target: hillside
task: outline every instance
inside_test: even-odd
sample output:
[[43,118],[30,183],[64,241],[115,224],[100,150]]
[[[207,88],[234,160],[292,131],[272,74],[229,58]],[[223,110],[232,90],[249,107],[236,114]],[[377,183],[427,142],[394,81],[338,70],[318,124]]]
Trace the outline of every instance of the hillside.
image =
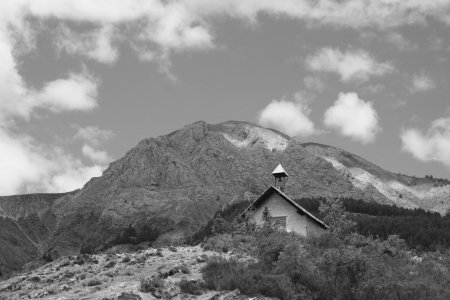
[[358,188],[367,190],[373,188],[384,196],[386,200],[377,202],[388,204],[394,204],[398,206],[409,208],[421,208],[445,214],[449,207],[450,199],[450,185],[446,183],[441,183],[431,178],[420,178],[389,172],[358,156],[350,153],[344,150],[325,145],[313,143],[305,143],[304,147],[315,154],[320,156],[328,161],[345,176],[349,177],[353,185]]
[[[199,121],[167,135],[143,140],[119,159],[111,163],[100,177],[92,179],[81,189],[65,195],[48,196],[52,200],[28,201],[13,201],[13,205],[4,197],[0,197],[1,222],[10,227],[6,232],[11,235],[6,240],[5,247],[0,249],[2,255],[6,260],[0,263],[0,271],[7,273],[12,269],[6,262],[16,248],[27,252],[17,266],[44,252],[47,259],[52,259],[81,252],[88,253],[110,247],[129,228],[150,240],[157,238],[154,245],[173,244],[182,242],[209,221],[217,210],[228,204],[244,200],[253,200],[273,182],[269,172],[281,162],[290,175],[285,192],[295,198],[328,196],[335,197],[345,197],[412,208],[419,207],[441,212],[445,211],[450,203],[448,196],[449,186],[432,187],[427,180],[415,186],[409,177],[388,172],[350,153],[328,146],[313,144],[303,144],[279,132],[243,122],[231,121],[215,125]],[[24,218],[36,221],[35,229],[43,228],[29,240],[15,224]],[[20,215],[18,211],[28,212]]]
[[[111,299],[128,300],[137,299],[214,299],[218,300],[233,299],[249,300],[249,297],[241,296],[237,298],[232,297],[240,294],[238,291],[202,291],[200,295],[193,296],[181,291],[179,284],[183,280],[198,282],[202,278],[201,269],[205,264],[206,258],[219,255],[226,257],[234,257],[230,254],[202,250],[199,246],[193,247],[163,248],[158,250],[150,248],[136,252],[111,251],[105,254],[74,256],[60,259],[0,283],[0,299],[3,295],[9,299]],[[141,280],[146,279],[150,280],[158,276],[161,286],[153,291],[141,291]]]
[[44,253],[49,238],[56,228],[57,220],[53,210],[53,206],[58,199],[63,199],[70,195],[65,193],[63,194],[39,194],[21,195],[0,197],[0,279],[29,261],[41,257]]

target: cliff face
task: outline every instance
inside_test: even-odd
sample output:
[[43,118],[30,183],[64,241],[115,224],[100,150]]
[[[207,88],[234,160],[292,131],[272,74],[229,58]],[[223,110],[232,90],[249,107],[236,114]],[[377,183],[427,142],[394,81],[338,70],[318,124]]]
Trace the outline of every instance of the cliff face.
[[[218,209],[233,201],[253,200],[273,182],[270,173],[278,163],[282,163],[290,176],[286,186],[286,193],[294,198],[327,196],[338,197],[350,197],[367,201],[395,204],[407,207],[448,208],[448,199],[434,198],[424,186],[416,187],[411,184],[410,178],[388,172],[350,153],[328,146],[313,144],[302,144],[278,132],[248,123],[231,121],[215,125],[198,122],[164,136],[144,140],[118,160],[110,164],[101,177],[91,179],[82,189],[67,194],[42,197],[34,200],[15,198],[0,202],[0,220],[5,224],[3,236],[8,236],[8,248],[0,249],[1,253],[12,253],[16,248],[28,251],[23,257],[28,258],[44,251],[51,257],[73,254],[83,249],[95,249],[111,242],[130,225],[138,229],[145,224],[160,234],[159,241],[175,242],[194,232],[208,221]],[[18,224],[24,220],[34,229],[29,240],[21,231]],[[15,236],[20,236],[20,242],[12,248]],[[415,189],[414,198],[408,191]],[[416,196],[419,192],[424,194],[421,198]],[[445,186],[436,189],[447,190]]]

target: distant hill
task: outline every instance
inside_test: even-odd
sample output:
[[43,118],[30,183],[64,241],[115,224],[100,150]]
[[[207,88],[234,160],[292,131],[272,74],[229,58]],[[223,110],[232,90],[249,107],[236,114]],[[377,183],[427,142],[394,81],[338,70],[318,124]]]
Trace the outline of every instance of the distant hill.
[[[203,122],[196,122],[167,135],[143,140],[119,159],[111,163],[100,177],[91,179],[82,189],[67,194],[6,197],[0,197],[0,220],[6,229],[1,237],[0,257],[5,257],[0,263],[0,271],[5,273],[13,269],[9,263],[14,251],[25,251],[14,267],[43,252],[48,259],[81,251],[88,252],[106,247],[115,242],[127,228],[132,228],[139,234],[149,230],[158,235],[157,243],[176,243],[182,241],[208,222],[215,213],[225,205],[245,200],[253,200],[273,182],[269,172],[280,162],[290,175],[285,192],[295,198],[328,196],[350,198],[411,208],[420,207],[431,211],[445,212],[450,204],[450,185],[433,186],[433,180],[426,178],[420,179],[388,172],[356,155],[330,146],[311,143],[303,144],[279,132],[244,122],[230,121],[214,125]],[[22,234],[18,225],[25,217],[39,233]],[[27,212],[21,215],[17,211]]]
[[29,261],[41,257],[44,253],[47,246],[47,242],[54,231],[56,230],[57,220],[53,210],[55,203],[58,199],[63,199],[69,193],[61,194],[35,194],[8,196],[0,197],[0,278],[4,277],[12,271],[16,270]]

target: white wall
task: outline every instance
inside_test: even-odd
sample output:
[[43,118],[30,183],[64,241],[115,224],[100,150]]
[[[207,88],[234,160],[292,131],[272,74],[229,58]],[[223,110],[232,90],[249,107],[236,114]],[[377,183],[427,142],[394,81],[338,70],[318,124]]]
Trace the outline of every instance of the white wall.
[[286,230],[290,232],[295,232],[303,236],[307,236],[313,234],[320,234],[325,230],[321,227],[314,221],[306,215],[301,215],[297,214],[297,209],[278,194],[273,192],[253,213],[250,218],[250,222],[254,223],[258,225],[262,225],[264,221],[263,220],[263,212],[266,206],[268,208],[269,212],[272,217],[279,217],[286,216]]

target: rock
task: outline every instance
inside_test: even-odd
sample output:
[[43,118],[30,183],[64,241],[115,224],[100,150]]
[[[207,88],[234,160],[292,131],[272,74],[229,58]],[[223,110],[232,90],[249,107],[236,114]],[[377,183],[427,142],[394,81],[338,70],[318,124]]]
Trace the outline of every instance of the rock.
[[249,298],[241,294],[240,292],[237,288],[236,290],[230,292],[230,291],[221,292],[221,293],[215,295],[208,300],[245,300]]
[[198,256],[196,259],[198,263],[202,263],[206,262],[207,258],[207,257],[202,256]]
[[164,290],[162,292],[162,298],[165,299],[171,299],[180,294],[180,289],[179,287],[172,284],[168,284],[170,285],[166,285]]
[[80,257],[78,255],[73,263],[75,266],[75,264],[78,265],[82,265],[86,262]]
[[133,293],[128,293],[124,292],[119,296],[118,295],[117,300],[140,300],[142,299],[141,296],[138,295]]
[[114,267],[116,263],[114,262],[116,261],[109,261],[105,266],[105,268],[110,268]]
[[33,282],[35,282],[36,283],[41,281],[41,278],[38,276],[33,276],[29,278],[28,281]]
[[158,299],[162,298],[163,294],[162,290],[161,289],[157,289],[151,293],[154,297]]
[[58,266],[58,268],[64,267],[70,265],[71,262],[70,261],[68,258],[63,258],[65,259],[62,259]]

